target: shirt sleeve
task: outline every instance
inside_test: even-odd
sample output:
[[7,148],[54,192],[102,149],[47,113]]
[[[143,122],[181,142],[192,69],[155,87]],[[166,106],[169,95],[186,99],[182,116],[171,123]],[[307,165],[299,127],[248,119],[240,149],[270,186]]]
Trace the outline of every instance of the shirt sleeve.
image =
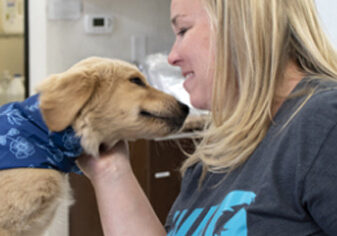
[[312,165],[305,177],[302,200],[304,205],[313,219],[322,230],[329,235],[337,235],[337,125],[335,125],[328,134],[325,141],[322,145],[319,152]]

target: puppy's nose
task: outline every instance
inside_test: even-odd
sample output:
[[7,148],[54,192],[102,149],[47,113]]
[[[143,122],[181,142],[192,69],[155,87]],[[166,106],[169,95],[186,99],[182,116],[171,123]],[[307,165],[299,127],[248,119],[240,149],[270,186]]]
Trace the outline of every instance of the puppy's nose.
[[179,101],[178,100],[178,104],[180,109],[184,115],[184,116],[188,116],[187,115],[189,112],[189,107],[188,106],[184,104]]
[[175,110],[175,114],[173,118],[169,120],[169,125],[171,126],[172,130],[172,131],[176,131],[181,128],[189,112],[189,107],[186,105],[182,103],[177,100],[177,110]]

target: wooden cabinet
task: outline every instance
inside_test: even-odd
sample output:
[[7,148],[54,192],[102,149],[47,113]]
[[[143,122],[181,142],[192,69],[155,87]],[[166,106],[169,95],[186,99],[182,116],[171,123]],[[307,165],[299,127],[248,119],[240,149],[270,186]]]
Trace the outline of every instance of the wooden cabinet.
[[70,179],[71,185],[73,189],[73,193],[75,201],[74,205],[70,208],[69,225],[69,236],[103,236],[103,232],[101,227],[97,205],[95,196],[93,188],[89,180],[85,176],[81,176],[76,174],[70,174]]
[[[130,142],[130,153],[131,163],[135,174],[139,182],[150,201],[156,213],[163,224],[164,224],[167,214],[169,210],[180,190],[180,177],[179,168],[185,157],[183,153],[177,145],[177,140],[154,141],[141,140],[134,142]],[[70,179],[74,193],[75,203],[70,210],[70,236],[98,236],[103,235],[100,223],[95,196],[90,182],[83,176],[71,174]],[[181,146],[189,152],[193,149],[191,141],[187,139],[180,139]]]

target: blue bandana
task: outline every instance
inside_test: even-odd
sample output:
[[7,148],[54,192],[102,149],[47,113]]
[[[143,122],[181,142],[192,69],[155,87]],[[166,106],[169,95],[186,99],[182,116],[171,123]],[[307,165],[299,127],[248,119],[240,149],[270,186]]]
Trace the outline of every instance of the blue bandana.
[[83,151],[80,144],[80,138],[76,136],[71,126],[60,132],[53,132],[49,131],[42,117],[39,107],[39,95],[34,95],[22,102],[18,102],[10,103],[0,107],[0,169],[23,168],[50,168],[65,172],[70,172],[81,173],[75,162],[76,159]]

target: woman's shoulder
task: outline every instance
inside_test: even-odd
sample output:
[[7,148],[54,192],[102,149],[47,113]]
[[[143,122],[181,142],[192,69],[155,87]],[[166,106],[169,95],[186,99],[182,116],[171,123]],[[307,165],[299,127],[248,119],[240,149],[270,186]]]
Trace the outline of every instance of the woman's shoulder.
[[335,101],[336,100],[337,88],[337,79],[333,80],[334,79],[313,79],[308,81],[305,83],[304,81],[305,86],[309,86],[309,87],[313,88],[313,97],[319,100],[320,99],[325,100],[328,98],[335,98],[331,100]]
[[337,81],[322,79],[303,79],[297,86],[290,96],[290,97],[281,107],[274,120],[274,124],[281,129],[286,125],[291,133],[295,131],[306,136],[310,136],[317,131],[320,133],[324,130],[323,136],[327,134],[331,128],[333,128],[337,123]]
[[332,118],[333,122],[337,122],[337,80],[317,79],[305,81],[302,85],[303,91],[306,91],[307,87],[311,89],[312,93],[311,95],[304,94],[301,99],[299,99],[297,103],[298,105],[297,109],[300,107],[302,107],[299,112],[299,116],[304,116],[308,118],[312,118],[316,117],[320,119],[328,118]]
[[[293,97],[294,98],[288,100],[276,118],[273,127],[275,127],[275,132],[282,131],[287,139],[305,140],[309,143],[317,143],[324,140],[327,136],[331,135],[331,131],[334,130],[337,124],[337,82],[333,81],[320,80],[309,81],[310,87],[314,89],[312,93],[302,93],[302,95]],[[301,82],[300,89],[304,88],[308,85]],[[302,90],[306,92],[310,90]]]

